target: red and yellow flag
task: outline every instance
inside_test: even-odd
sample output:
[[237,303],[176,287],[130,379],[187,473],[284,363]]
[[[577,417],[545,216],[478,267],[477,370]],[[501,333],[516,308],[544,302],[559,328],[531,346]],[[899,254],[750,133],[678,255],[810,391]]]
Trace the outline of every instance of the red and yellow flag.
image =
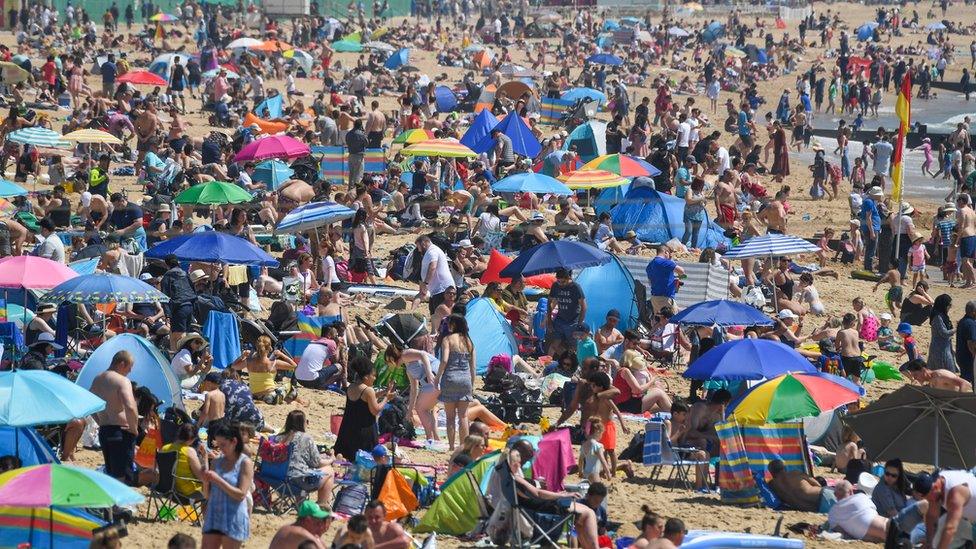
[[903,160],[906,136],[910,128],[911,118],[911,99],[912,91],[911,73],[904,75],[897,100],[895,109],[899,122],[899,127],[897,139],[893,154],[891,177],[893,185],[892,190],[893,203],[897,205],[901,203],[902,198],[904,165]]
[[154,37],[154,41],[157,40],[161,41],[165,39],[165,34],[161,23],[157,22]]

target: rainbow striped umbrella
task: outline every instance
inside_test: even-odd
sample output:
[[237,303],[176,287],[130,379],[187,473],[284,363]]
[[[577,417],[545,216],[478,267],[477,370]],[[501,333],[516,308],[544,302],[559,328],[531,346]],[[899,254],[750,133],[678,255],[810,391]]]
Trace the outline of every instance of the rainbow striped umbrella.
[[400,133],[393,141],[394,144],[413,144],[434,139],[434,135],[432,131],[424,129],[413,129],[409,130],[406,130]]
[[587,170],[602,170],[626,177],[638,177],[642,176],[653,177],[662,173],[658,169],[649,163],[637,157],[621,154],[610,154],[599,156],[583,165],[582,169]]
[[157,22],[173,22],[180,20],[176,16],[169,14],[160,12],[150,17],[150,21]]
[[804,373],[796,373],[784,374],[765,381],[755,386],[729,404],[727,418],[736,420],[740,424],[761,424],[786,422],[819,415],[856,401],[865,394],[864,389],[844,378],[820,372]]
[[448,139],[431,139],[411,145],[403,149],[402,154],[405,156],[423,156],[432,157],[463,158],[465,157],[472,158],[479,156],[469,148],[454,140]]
[[69,509],[55,509],[39,510],[30,508],[0,507],[0,547],[17,547],[24,543],[30,543],[29,547],[38,548],[56,548],[66,549],[89,546],[93,530],[105,524],[105,522],[81,510]]
[[46,464],[17,469],[0,474],[0,506],[23,507],[33,507],[102,508],[138,504],[144,500],[143,496],[121,482],[109,476],[91,469],[57,464]]
[[620,186],[629,182],[627,178],[621,176],[606,170],[596,170],[580,169],[557,176],[558,179],[571,189],[600,189]]

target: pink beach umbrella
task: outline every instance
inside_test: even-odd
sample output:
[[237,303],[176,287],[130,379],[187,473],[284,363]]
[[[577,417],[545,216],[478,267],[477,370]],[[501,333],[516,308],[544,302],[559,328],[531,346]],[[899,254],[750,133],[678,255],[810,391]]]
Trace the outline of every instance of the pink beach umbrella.
[[241,149],[235,157],[235,161],[262,160],[273,158],[297,158],[310,154],[310,148],[305,144],[287,135],[276,135],[257,139]]
[[32,256],[11,256],[0,259],[0,288],[11,289],[50,289],[69,279],[76,277],[77,273],[65,265],[45,258]]

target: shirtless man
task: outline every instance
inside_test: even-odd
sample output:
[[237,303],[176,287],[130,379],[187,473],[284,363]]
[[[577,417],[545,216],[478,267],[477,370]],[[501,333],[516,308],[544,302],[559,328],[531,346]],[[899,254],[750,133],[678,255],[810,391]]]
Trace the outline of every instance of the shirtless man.
[[411,539],[397,522],[386,520],[386,509],[383,503],[377,499],[367,503],[364,513],[374,542],[373,549],[407,549],[411,544]]
[[198,425],[205,426],[214,421],[221,419],[225,416],[226,400],[226,396],[219,389],[221,378],[220,372],[210,372],[204,378],[200,385],[199,389],[204,395],[204,401],[199,411],[199,415],[197,419]]
[[976,216],[970,195],[963,193],[958,196],[956,201],[957,205],[956,222],[958,254],[960,267],[964,283],[963,288],[969,288],[976,284]]
[[717,223],[722,227],[727,229],[733,227],[737,218],[736,201],[736,196],[734,183],[734,174],[732,170],[726,171],[715,185],[714,190],[715,206],[718,213]]
[[28,229],[12,218],[8,218],[0,219],[0,224],[5,225],[9,236],[10,253],[15,256],[22,255],[23,247],[28,235]]
[[840,354],[845,375],[849,378],[859,378],[864,368],[864,362],[861,349],[859,344],[860,340],[859,334],[856,328],[857,316],[853,313],[846,313],[842,319],[842,329],[838,331],[835,340],[836,346]]
[[317,548],[326,549],[326,545],[321,538],[329,529],[333,521],[333,515],[329,510],[321,508],[317,503],[311,500],[306,500],[299,506],[296,521],[280,528],[271,541],[270,547],[292,548],[297,547],[306,542],[310,542]]
[[772,477],[768,484],[770,488],[788,508],[799,511],[810,512],[816,512],[826,508],[825,503],[831,499],[832,494],[825,496],[824,489],[829,492],[829,488],[823,488],[815,478],[801,471],[787,471],[782,460],[777,459],[769,462],[768,469]]
[[719,439],[714,425],[724,419],[726,406],[731,400],[731,394],[726,389],[721,389],[712,394],[708,401],[699,401],[691,406],[688,422],[689,428],[684,437],[688,444],[707,452],[712,456],[717,456],[719,452]]
[[138,114],[134,123],[137,137],[137,157],[135,163],[136,166],[141,166],[146,153],[151,151],[155,152],[159,142],[159,138],[157,134],[162,125],[156,113],[156,105],[151,101],[146,103],[145,108]]
[[782,201],[783,195],[783,191],[778,191],[773,199],[763,208],[758,212],[758,218],[764,222],[767,226],[767,234],[786,234],[787,213]]
[[915,381],[922,385],[944,390],[968,393],[972,392],[973,388],[971,383],[952,372],[944,369],[931,370],[926,367],[926,362],[922,359],[915,359],[903,364],[900,370],[905,372]]
[[382,139],[387,127],[387,120],[385,115],[380,109],[378,101],[374,100],[371,104],[371,111],[366,115],[365,131],[367,134],[369,148],[380,148]]
[[138,432],[138,415],[136,402],[132,388],[132,383],[127,377],[134,365],[133,358],[129,351],[118,351],[113,357],[108,370],[95,377],[90,388],[91,392],[106,402],[104,410],[95,414],[95,419],[99,426],[99,441],[104,459],[106,473],[115,478],[130,485],[136,483],[134,467],[135,443]]
[[644,546],[648,549],[677,549],[683,542],[687,530],[682,520],[677,518],[671,518],[666,521],[662,537],[651,541]]
[[[578,410],[580,411],[580,426],[584,425],[588,419],[596,413],[595,401],[591,399],[593,392],[591,384],[587,382],[590,375],[601,371],[601,362],[595,358],[588,358],[581,364],[579,378],[571,380],[575,387],[571,401],[555,424],[557,427],[563,424]],[[603,398],[612,399],[620,393],[619,389],[611,386],[607,390],[599,392],[597,396]]]

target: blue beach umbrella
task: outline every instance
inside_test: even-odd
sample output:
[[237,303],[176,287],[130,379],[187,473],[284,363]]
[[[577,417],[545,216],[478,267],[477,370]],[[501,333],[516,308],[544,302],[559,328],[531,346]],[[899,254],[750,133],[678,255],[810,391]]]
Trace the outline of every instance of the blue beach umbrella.
[[355,215],[355,211],[343,205],[332,202],[317,202],[304,205],[288,213],[279,223],[276,228],[276,232],[287,233],[299,233],[329,224],[343,221],[351,218]]
[[696,303],[672,317],[671,322],[689,325],[711,326],[715,325],[724,326],[772,326],[775,322],[766,315],[755,308],[745,304],[729,300],[713,300]]
[[509,176],[499,181],[492,186],[493,191],[497,193],[508,192],[508,193],[521,192],[528,192],[540,194],[549,194],[565,196],[573,195],[573,191],[557,179],[543,174],[530,171]]
[[6,198],[20,196],[25,196],[28,194],[28,190],[17,184],[6,179],[0,178],[0,197]]
[[576,101],[588,97],[594,101],[600,103],[604,103],[608,100],[606,96],[603,92],[590,88],[578,87],[569,89],[562,94],[561,99],[569,101]]
[[558,240],[540,244],[522,252],[507,266],[500,273],[502,277],[508,278],[518,275],[529,276],[538,274],[554,272],[562,268],[571,269],[576,269],[601,265],[611,261],[612,255],[594,246],[576,241]]
[[688,379],[705,380],[735,381],[768,379],[791,372],[809,372],[813,373],[817,371],[811,363],[794,349],[780,342],[771,340],[746,338],[721,344],[708,351],[692,364],[683,375]]
[[0,372],[0,426],[23,427],[40,425],[63,424],[77,418],[88,416],[105,408],[105,401],[83,388],[54,373],[41,370],[16,370],[7,372]]
[[585,60],[587,63],[609,65],[614,66],[618,66],[623,64],[623,60],[612,54],[600,53],[592,55]]
[[261,162],[255,166],[255,170],[252,176],[252,180],[265,183],[269,189],[276,190],[287,180],[291,178],[295,171],[286,163],[277,159],[272,159]]
[[69,303],[137,303],[168,302],[170,298],[152,286],[136,278],[120,275],[105,273],[81,275],[61,283],[41,298],[41,302],[54,303],[71,302]]
[[206,231],[177,237],[160,243],[146,252],[146,257],[157,259],[163,259],[168,255],[172,254],[182,261],[196,261],[237,265],[279,266],[279,262],[260,248],[252,244],[248,240],[221,232],[211,231]]

